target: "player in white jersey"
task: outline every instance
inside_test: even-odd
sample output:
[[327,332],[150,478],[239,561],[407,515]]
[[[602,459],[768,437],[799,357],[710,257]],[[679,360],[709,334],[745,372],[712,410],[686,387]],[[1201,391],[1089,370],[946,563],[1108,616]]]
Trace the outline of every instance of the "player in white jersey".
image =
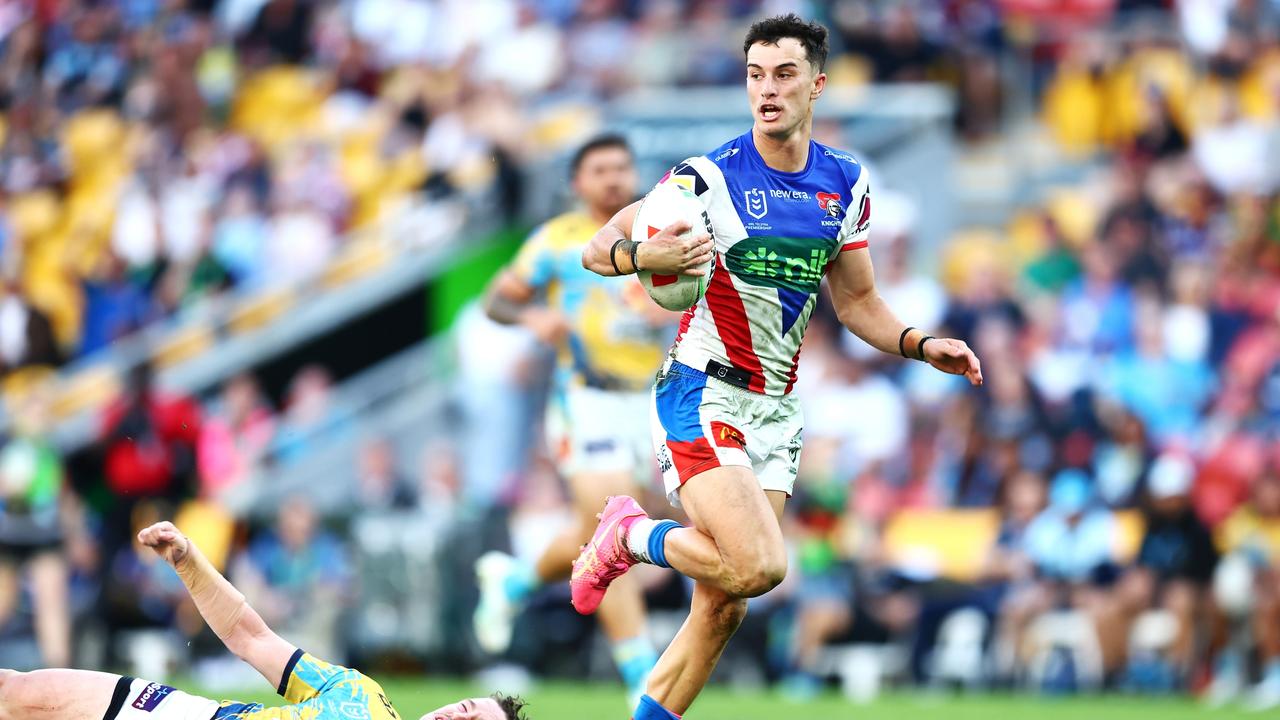
[[[850,154],[812,141],[813,106],[825,87],[826,29],[790,14],[755,23],[744,41],[748,96],[754,119],[751,131],[703,157],[690,158],[662,178],[693,191],[703,203],[714,232],[681,240],[689,225],[678,222],[637,245],[629,238],[638,203],[623,209],[595,235],[583,254],[583,265],[601,275],[629,274],[641,269],[666,274],[699,274],[701,264],[713,258],[717,265],[705,297],[688,311],[653,393],[653,435],[670,500],[684,508],[694,526],[651,520],[631,497],[614,497],[607,502],[595,535],[574,564],[573,601],[579,612],[594,612],[611,581],[641,561],[675,568],[696,581],[690,616],[655,668],[634,720],[672,720],[689,709],[746,612],[746,599],[766,593],[784,579],[787,561],[779,519],[796,477],[803,423],[798,403],[792,395],[801,341],[824,276],[841,323],[876,349],[920,360],[981,385],[979,360],[961,340],[935,338],[901,323],[876,291],[867,239],[872,204],[866,172]],[[875,422],[851,409],[850,422]]]

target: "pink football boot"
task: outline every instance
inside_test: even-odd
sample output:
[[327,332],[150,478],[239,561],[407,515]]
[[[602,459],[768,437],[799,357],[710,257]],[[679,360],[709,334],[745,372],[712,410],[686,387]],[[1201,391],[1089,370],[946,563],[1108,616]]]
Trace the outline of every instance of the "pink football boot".
[[591,539],[574,563],[570,586],[573,606],[581,615],[593,614],[602,601],[610,583],[640,562],[629,550],[626,543],[626,535],[632,524],[647,515],[634,499],[628,496],[612,496],[607,499],[604,510],[598,515],[600,522]]

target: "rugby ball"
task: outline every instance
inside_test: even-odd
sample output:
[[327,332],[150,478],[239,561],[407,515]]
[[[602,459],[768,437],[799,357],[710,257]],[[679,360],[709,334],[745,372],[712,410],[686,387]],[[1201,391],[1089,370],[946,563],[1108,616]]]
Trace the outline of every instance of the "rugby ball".
[[[632,230],[632,240],[643,242],[657,234],[664,228],[679,220],[685,220],[692,229],[682,237],[705,233],[715,237],[710,220],[703,206],[694,193],[675,182],[665,182],[656,186],[643,200],[635,218]],[[716,265],[713,259],[702,268],[704,272],[698,276],[684,274],[670,275],[641,270],[637,277],[652,299],[662,308],[673,311],[681,311],[690,308],[704,296]]]

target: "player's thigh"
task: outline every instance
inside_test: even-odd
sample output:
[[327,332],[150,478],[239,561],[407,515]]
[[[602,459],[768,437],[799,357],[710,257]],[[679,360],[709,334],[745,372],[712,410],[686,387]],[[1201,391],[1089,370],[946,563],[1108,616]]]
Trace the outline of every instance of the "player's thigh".
[[108,709],[120,677],[116,675],[89,671],[60,670],[41,670],[25,673],[0,672],[0,720],[102,720]]
[[784,493],[763,491],[753,471],[743,466],[727,465],[707,470],[690,479],[679,490],[680,503],[695,526],[713,538],[723,559],[728,565],[738,567],[764,564],[775,571],[779,565],[785,570],[785,547],[780,524],[780,518],[786,498]]
[[567,481],[574,510],[580,517],[591,520],[588,526],[593,528],[595,515],[601,511],[608,497],[618,495],[630,495],[635,493],[637,486],[633,474],[629,471],[613,470],[614,471],[580,471],[569,476]]

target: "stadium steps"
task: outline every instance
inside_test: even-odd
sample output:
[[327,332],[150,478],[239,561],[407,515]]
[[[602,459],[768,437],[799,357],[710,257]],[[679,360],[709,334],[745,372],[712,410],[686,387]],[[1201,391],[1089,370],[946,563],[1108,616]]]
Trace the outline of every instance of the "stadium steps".
[[[481,249],[475,239],[493,230],[495,220],[485,216],[459,230],[471,212],[461,205],[453,211],[430,206],[419,213],[450,214],[453,222],[433,224],[448,230],[414,236],[404,227],[390,227],[384,237],[358,236],[351,238],[327,267],[311,279],[290,287],[272,287],[211,298],[168,320],[146,328],[101,351],[71,363],[53,375],[52,439],[65,453],[83,449],[93,438],[98,411],[116,394],[128,369],[148,358],[155,364],[161,388],[198,395],[237,373],[260,366],[416,290]],[[10,427],[8,411],[0,416],[0,432]]]

